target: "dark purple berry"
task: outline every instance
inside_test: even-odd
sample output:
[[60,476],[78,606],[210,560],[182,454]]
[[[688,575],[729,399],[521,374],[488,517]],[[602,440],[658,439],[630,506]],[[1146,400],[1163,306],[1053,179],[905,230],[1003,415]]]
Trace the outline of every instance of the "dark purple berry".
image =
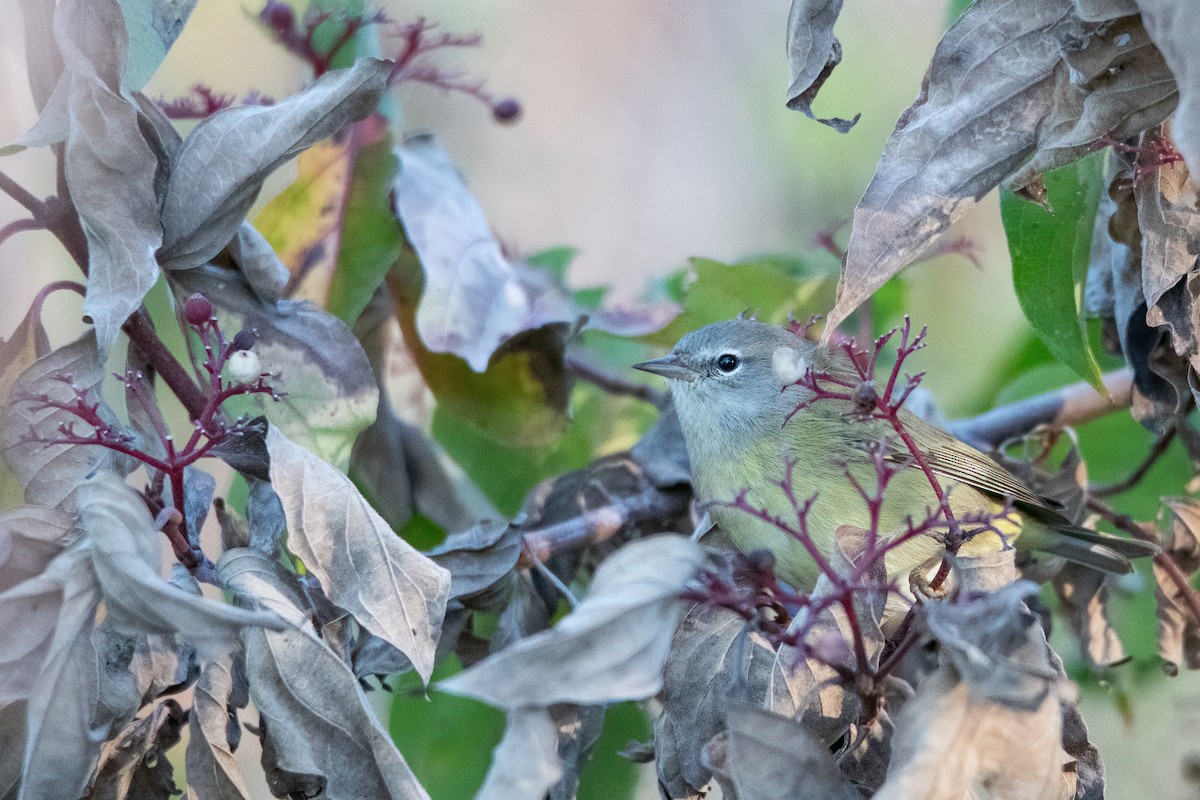
[[757,572],[765,573],[774,569],[775,563],[775,556],[770,550],[764,549],[757,549],[750,552],[746,555],[747,561],[751,569]]
[[494,119],[498,122],[504,124],[510,124],[516,122],[521,115],[522,109],[519,101],[514,98],[505,98],[496,102],[492,109]]
[[869,381],[864,381],[857,386],[854,392],[853,397],[856,412],[861,415],[868,415],[875,411],[878,398],[876,388],[873,382]]
[[242,330],[235,335],[229,346],[230,352],[250,350],[254,345],[258,337],[257,330],[253,328],[248,328]]
[[272,1],[268,3],[259,16],[275,31],[281,33],[289,33],[293,31],[295,20],[295,15],[293,9],[285,3]]
[[203,294],[195,293],[187,298],[184,304],[183,314],[185,319],[190,325],[197,326],[203,325],[211,320],[213,313],[213,305]]

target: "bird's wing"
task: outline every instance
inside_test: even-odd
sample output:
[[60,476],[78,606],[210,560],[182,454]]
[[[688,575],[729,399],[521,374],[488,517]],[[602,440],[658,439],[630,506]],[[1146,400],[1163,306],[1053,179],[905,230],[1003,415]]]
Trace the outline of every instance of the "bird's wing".
[[[1060,511],[1053,502],[1035,493],[1000,464],[981,452],[901,408],[901,420],[924,455],[931,469],[935,472],[980,490],[1002,497],[1010,497],[1016,502],[1051,511]],[[896,460],[911,460],[911,456],[902,441],[894,441],[892,447]]]

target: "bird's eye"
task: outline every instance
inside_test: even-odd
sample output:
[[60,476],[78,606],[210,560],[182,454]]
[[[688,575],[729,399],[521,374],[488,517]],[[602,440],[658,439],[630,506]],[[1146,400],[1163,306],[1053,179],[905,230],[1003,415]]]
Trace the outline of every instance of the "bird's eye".
[[717,365],[720,370],[725,373],[731,373],[737,369],[740,365],[741,361],[739,357],[731,353],[721,354],[717,360]]

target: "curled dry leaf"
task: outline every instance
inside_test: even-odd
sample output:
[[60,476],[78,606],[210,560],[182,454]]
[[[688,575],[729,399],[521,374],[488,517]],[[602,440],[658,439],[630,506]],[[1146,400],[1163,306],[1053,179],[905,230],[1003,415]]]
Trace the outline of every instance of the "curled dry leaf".
[[1038,619],[1025,605],[1026,598],[1037,594],[1037,585],[1028,581],[1017,581],[986,595],[961,602],[945,601],[929,605],[926,615],[927,626],[940,643],[943,659],[954,667],[974,697],[1027,711],[1039,708],[1051,690],[1056,677],[1048,661],[1045,637]]
[[893,755],[886,782],[873,797],[877,800],[907,800],[918,797],[928,800],[960,800],[964,798],[1018,800],[1066,800],[1069,796],[1063,774],[1063,765],[1071,760],[1060,747],[1061,724],[1058,692],[1045,692],[1040,702],[1027,711],[996,703],[976,695],[968,684],[958,680],[953,668],[944,666],[923,682],[915,697],[906,703],[896,720],[896,732],[892,739]]
[[[1134,194],[1137,205],[1137,219],[1142,241],[1142,288],[1147,307],[1147,322],[1151,327],[1170,326],[1176,352],[1184,356],[1192,355],[1197,348],[1196,333],[1193,329],[1194,295],[1187,291],[1190,287],[1180,287],[1181,291],[1171,293],[1182,297],[1163,297],[1191,274],[1196,273],[1197,255],[1200,250],[1200,211],[1196,204],[1200,200],[1186,164],[1182,160],[1157,166],[1135,183]],[[1141,149],[1153,152],[1172,147],[1168,125],[1161,130],[1148,131],[1142,140]],[[1184,308],[1177,307],[1182,299]]]
[[1129,171],[1117,169],[1116,159],[1110,157],[1105,175],[1110,188],[1101,197],[1092,243],[1091,257],[1084,297],[1087,312],[1103,320],[1110,349],[1119,350],[1134,372],[1131,415],[1145,426],[1160,433],[1173,423],[1189,394],[1187,369],[1172,349],[1165,330],[1151,328],[1147,323],[1147,310],[1142,281],[1142,240],[1138,220],[1137,200]]
[[836,304],[828,318],[828,331],[834,328],[866,298],[912,260],[956,219],[1025,160],[1035,145],[1037,128],[1049,109],[1054,69],[1062,57],[1055,31],[1072,20],[1071,0],[981,0],[968,7],[938,44],[917,101],[903,114],[888,141],[873,178],[855,210]]
[[777,668],[775,651],[762,635],[748,630],[743,619],[731,610],[697,605],[690,609],[675,632],[666,664],[662,697],[663,711],[654,724],[654,751],[660,785],[671,799],[694,797],[709,783],[711,772],[702,762],[701,751],[710,740],[724,729],[727,710],[735,703],[760,703],[767,694],[769,681]]
[[788,21],[787,53],[791,74],[787,97],[787,108],[803,112],[809,117],[842,133],[848,132],[862,115],[857,114],[851,119],[815,117],[811,106],[822,86],[842,59],[841,44],[832,32],[842,7],[842,0],[792,0]]
[[452,578],[450,597],[459,600],[474,599],[482,593],[492,594],[491,590],[512,574],[521,550],[520,533],[506,522],[499,520],[486,520],[464,531],[452,534],[437,548],[427,553],[434,562],[448,571]]
[[606,559],[597,570],[588,593],[579,606],[553,628],[521,640],[438,685],[445,691],[477,698],[504,710],[561,703],[594,704],[650,697],[662,688],[662,671],[674,631],[684,607],[678,595],[702,564],[705,556],[700,546],[677,535],[661,535],[631,542]]
[[163,536],[156,528],[141,496],[114,473],[103,471],[83,483],[79,490],[80,524],[92,543],[92,559],[109,617],[115,626],[136,633],[179,634],[193,640],[231,638],[244,626],[265,626],[277,630],[283,627],[282,622],[271,614],[252,612],[202,598],[162,579],[158,573]]
[[349,69],[328,72],[304,90],[272,106],[242,106],[221,110],[202,121],[184,142],[176,156],[162,206],[163,237],[158,259],[169,270],[191,269],[212,259],[232,241],[268,175],[302,150],[374,111],[386,86],[390,63],[375,59],[362,59]]
[[[284,300],[271,303],[260,300],[241,273],[208,265],[171,274],[179,298],[198,291],[213,301],[224,330],[255,329],[259,335],[253,348],[276,388],[288,394],[281,402],[262,401],[262,395],[234,398],[223,406],[232,414],[264,415],[287,435],[342,468],[348,461],[354,438],[375,419],[379,393],[369,363],[356,338],[340,320],[307,304]],[[257,477],[267,477],[259,469],[263,451],[255,449],[258,439],[242,437],[248,441],[232,443],[227,449],[214,448],[214,454]]]
[[[9,466],[25,488],[25,500],[30,504],[53,508],[67,506],[83,477],[112,461],[108,452],[102,448],[67,444],[45,444],[32,438],[53,439],[59,435],[59,425],[74,423],[81,435],[86,435],[76,417],[68,412],[23,399],[32,396],[45,396],[54,402],[69,403],[74,399],[74,391],[61,378],[69,376],[80,389],[92,390],[103,380],[105,373],[104,361],[98,352],[94,333],[90,332],[79,339],[38,359],[21,373],[12,386],[11,393],[13,400],[0,409],[0,447]],[[111,413],[103,405],[100,412],[111,418]]]
[[1081,21],[1070,0],[1004,2],[1000,0],[980,0],[967,9],[938,45],[917,102],[898,120],[873,178],[855,212],[836,306],[829,316],[829,330],[836,326],[866,298],[924,251],[947,227],[1004,179],[1038,198],[1041,172],[1070,162],[1096,148],[1106,136],[1129,136],[1164,119],[1176,101],[1175,83],[1135,18],[1093,23]]
[[[281,632],[249,627],[241,633],[251,697],[259,711],[264,735],[264,762],[275,790],[298,785],[323,788],[330,797],[375,797],[428,798],[371,709],[354,673],[311,631],[306,610],[295,603],[290,589],[282,583],[272,560],[258,551],[243,548],[227,552],[218,564],[218,574],[243,603],[272,610],[291,624]],[[274,760],[273,766],[265,763],[268,752]]]
[[103,746],[96,779],[83,800],[139,800],[143,798],[169,797],[179,792],[174,783],[174,767],[165,753],[178,742],[188,715],[175,700],[169,699],[158,705],[147,715],[132,722]]
[[429,677],[451,586],[451,575],[395,534],[342,473],[271,427],[267,435],[271,482],[283,506],[288,525],[288,547],[319,580],[330,601],[350,612],[364,628],[388,641],[410,659],[424,681]]
[[1005,183],[1035,199],[1043,198],[1038,184],[1041,174],[1074,161],[1096,150],[1100,142],[1124,140],[1158,124],[1174,110],[1178,97],[1177,86],[1160,53],[1147,36],[1140,17],[1134,15],[1110,21],[1098,26],[1084,26],[1083,37],[1066,36],[1062,42],[1062,61],[1054,73],[1055,81],[1047,119],[1043,120],[1037,132],[1037,148],[1032,157]]
[[1078,708],[1077,693],[1067,682],[1067,677],[1060,658],[1051,650],[1049,654],[1051,665],[1060,678],[1060,707],[1062,722],[1061,746],[1068,756],[1074,759],[1074,764],[1064,768],[1064,782],[1068,789],[1065,796],[1074,800],[1103,800],[1105,783],[1103,762],[1097,748],[1090,741],[1087,727]]
[[465,360],[475,372],[483,372],[500,345],[518,333],[554,323],[573,322],[576,316],[566,298],[548,281],[536,281],[540,274],[510,264],[493,235],[482,210],[441,145],[430,136],[410,138],[398,150],[402,166],[394,187],[396,209],[408,240],[420,258],[425,285],[416,312],[416,327],[424,344],[433,352],[454,354]]
[[97,657],[92,638],[100,592],[86,543],[80,543],[57,556],[42,574],[0,595],[0,619],[21,619],[23,624],[11,635],[0,638],[0,691],[16,691],[25,712],[21,768],[21,799],[42,800],[81,796],[108,732],[106,724],[93,728],[97,707]]
[[738,800],[786,800],[790,798],[825,798],[829,800],[856,800],[862,796],[839,770],[827,744],[802,723],[787,717],[782,717],[752,706],[734,705],[728,711],[724,770],[728,775]]
[[[1200,623],[1194,611],[1200,606],[1200,596],[1194,589],[1179,587],[1156,558],[1153,568],[1156,581],[1156,592],[1158,627],[1158,650],[1168,672],[1175,673],[1181,664],[1190,669],[1200,669]],[[1164,557],[1172,559],[1184,575],[1190,578],[1200,567],[1200,503],[1192,499],[1180,498],[1165,500],[1174,516],[1172,530],[1164,544]]]
[[1111,667],[1124,662],[1129,658],[1109,617],[1108,602],[1109,596],[1106,576],[1101,572],[1069,562],[1053,577],[1053,585],[1072,629],[1089,664],[1100,669]]
[[476,796],[476,800],[542,800],[550,788],[558,782],[562,771],[557,752],[558,730],[548,710],[543,708],[518,708],[510,711],[504,737],[494,750],[492,762],[484,782]]
[[237,716],[237,708],[245,704],[245,686],[237,687],[232,656],[226,655],[204,664],[193,695],[193,703],[189,716],[189,738],[185,758],[188,789],[192,796],[206,800],[249,800],[250,794],[246,787],[233,751],[236,741],[230,738],[230,730],[240,733]]

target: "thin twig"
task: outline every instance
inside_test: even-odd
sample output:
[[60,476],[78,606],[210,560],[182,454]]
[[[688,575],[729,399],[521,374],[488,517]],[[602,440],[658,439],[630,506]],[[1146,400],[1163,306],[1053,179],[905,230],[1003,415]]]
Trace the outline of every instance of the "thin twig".
[[[1200,625],[1200,593],[1193,588],[1188,577],[1182,571],[1169,553],[1160,551],[1154,558],[1155,565],[1161,567],[1178,591],[1196,622]],[[1140,540],[1158,543],[1157,538],[1152,532],[1129,516],[1118,512],[1098,498],[1088,493],[1086,500],[1087,508],[1117,528]]]
[[44,217],[46,208],[44,203],[6,174],[0,170],[0,190],[7,194],[28,210],[36,220]]
[[0,229],[0,244],[2,244],[14,235],[23,231],[40,230],[45,229],[45,225],[37,219],[33,218],[23,218],[12,221]]
[[1168,450],[1177,433],[1177,428],[1172,426],[1154,442],[1148,454],[1143,460],[1125,479],[1110,485],[1090,489],[1091,494],[1097,497],[1106,497],[1126,491],[1137,485],[1145,476],[1162,455]]
[[665,404],[666,394],[648,385],[628,380],[603,369],[573,353],[568,353],[565,358],[568,369],[577,377],[590,383],[611,394],[629,396],[648,402],[660,408]]
[[192,419],[198,418],[205,410],[208,399],[157,335],[147,312],[142,307],[126,321],[122,328],[155,371],[171,389],[183,405]]

